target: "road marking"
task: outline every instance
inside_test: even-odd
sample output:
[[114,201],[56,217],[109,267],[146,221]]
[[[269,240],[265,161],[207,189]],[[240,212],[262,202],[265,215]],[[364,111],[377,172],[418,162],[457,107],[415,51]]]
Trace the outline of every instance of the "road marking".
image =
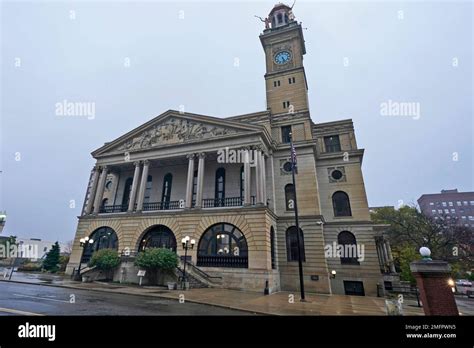
[[4,312],[16,314],[31,316],[44,316],[43,314],[37,313],[29,312],[18,310],[6,308],[0,307],[0,312]]
[[48,298],[42,297],[34,296],[19,294],[13,294],[14,296],[25,297],[37,299],[48,300],[53,301],[66,303],[70,303],[70,301],[60,300]]

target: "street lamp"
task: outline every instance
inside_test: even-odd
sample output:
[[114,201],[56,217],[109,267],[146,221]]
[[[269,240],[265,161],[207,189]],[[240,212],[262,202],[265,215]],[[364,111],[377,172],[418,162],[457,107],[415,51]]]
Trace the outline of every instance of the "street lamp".
[[92,245],[94,242],[94,240],[89,238],[88,236],[85,237],[80,239],[80,247],[82,248],[81,257],[80,257],[78,269],[76,275],[76,280],[80,280],[80,276],[81,264],[84,252],[87,245]]
[[331,278],[334,279],[336,278],[336,272],[337,274],[336,270],[332,270],[331,273]]
[[185,237],[181,240],[183,248],[185,251],[184,259],[183,278],[183,285],[182,287],[185,291],[186,289],[186,269],[187,257],[187,253],[188,249],[193,249],[195,244],[195,239],[190,239],[189,235]]

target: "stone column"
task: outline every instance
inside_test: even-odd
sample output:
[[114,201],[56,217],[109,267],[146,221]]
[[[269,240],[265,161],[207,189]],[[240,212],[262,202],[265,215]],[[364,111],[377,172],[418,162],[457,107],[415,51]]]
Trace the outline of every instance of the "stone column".
[[418,287],[420,291],[420,295],[425,315],[436,316],[458,316],[459,312],[456,303],[452,289],[448,282],[450,278],[450,267],[448,263],[444,261],[424,260],[412,262],[409,267],[416,279]]
[[188,209],[192,207],[193,186],[194,176],[194,167],[195,155],[191,154],[187,156],[188,160],[188,165],[187,182],[186,191],[185,204],[185,208],[189,208]]
[[205,157],[205,153],[200,153],[199,155],[198,168],[197,182],[196,203],[196,208],[202,208],[203,190],[204,175]]
[[148,175],[149,168],[149,164],[150,164],[148,160],[145,160],[143,165],[143,169],[141,178],[140,187],[138,194],[137,209],[138,212],[141,212],[143,209],[144,196],[146,188]]
[[94,214],[98,214],[100,210],[104,191],[106,182],[106,178],[108,173],[108,169],[106,165],[102,167],[102,172],[99,180],[95,198],[94,201],[94,211],[93,209]]
[[250,181],[251,176],[250,155],[250,149],[246,149],[246,152],[244,166],[244,205],[250,205],[251,203],[251,185]]
[[262,174],[261,161],[261,152],[258,148],[256,151],[256,157],[255,161],[256,163],[256,169],[255,173],[256,173],[255,177],[256,187],[256,202],[257,204],[261,204],[263,203],[262,192],[262,182],[261,178]]
[[128,212],[132,212],[134,209],[135,202],[138,184],[140,173],[140,162],[138,161],[134,162],[135,168],[131,191],[130,196],[129,204],[128,208]]
[[95,166],[93,170],[94,172],[92,178],[92,184],[90,189],[89,196],[87,201],[87,205],[85,211],[86,215],[91,213],[94,204],[96,192],[98,184],[99,178],[99,167]]

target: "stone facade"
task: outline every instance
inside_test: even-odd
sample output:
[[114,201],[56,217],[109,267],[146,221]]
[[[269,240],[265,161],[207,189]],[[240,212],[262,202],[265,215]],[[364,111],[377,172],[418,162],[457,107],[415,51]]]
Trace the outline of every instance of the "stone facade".
[[[306,291],[343,294],[356,292],[360,295],[376,295],[378,283],[382,282],[380,247],[375,240],[381,237],[380,228],[371,223],[361,167],[364,150],[357,148],[352,120],[316,124],[312,121],[308,106],[307,83],[303,65],[305,50],[301,25],[295,21],[290,8],[284,5],[277,5],[269,15],[272,23],[260,36],[266,57],[267,110],[223,119],[170,110],[93,152],[96,163],[91,175],[68,269],[69,274],[79,265],[83,251],[80,239],[94,234],[99,228],[106,227],[115,232],[118,241],[113,246],[121,253],[138,253],[150,230],[157,226],[167,227],[177,242],[187,235],[197,241],[197,247],[188,253],[192,264],[211,277],[221,277],[220,287],[262,291],[267,284],[270,292],[282,290],[297,291],[299,287],[298,263],[295,259],[291,231],[295,224],[291,193],[292,176],[285,165],[290,159],[289,131],[292,137],[297,155],[296,195],[304,248],[303,272]],[[246,243],[232,249],[210,250],[221,242],[213,240],[210,249],[204,249],[207,233],[220,224],[227,224],[243,235]],[[354,239],[351,245],[363,247],[354,260],[327,254],[327,249],[340,242],[341,232]],[[137,269],[127,260],[115,274],[115,279],[135,281]],[[340,213],[333,198],[339,191],[347,198]],[[228,151],[242,151],[246,159],[234,160]],[[175,251],[183,257],[184,251],[179,242]],[[236,267],[232,260],[240,260],[241,266]],[[224,163],[221,154],[227,152]]]

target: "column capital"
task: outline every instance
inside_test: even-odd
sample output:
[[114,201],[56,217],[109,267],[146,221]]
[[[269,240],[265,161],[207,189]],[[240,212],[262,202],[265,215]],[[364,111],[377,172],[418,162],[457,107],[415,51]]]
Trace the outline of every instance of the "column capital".
[[191,160],[195,158],[196,156],[196,154],[194,153],[190,153],[192,154],[187,154],[186,157],[188,160]]
[[143,163],[145,166],[149,166],[150,165],[150,161],[148,160],[144,160]]
[[136,167],[140,165],[140,161],[135,161],[134,164],[135,168]]
[[102,165],[104,166],[100,166],[100,168],[103,170],[101,171],[105,171],[108,170],[108,166],[106,165]]
[[206,156],[207,155],[203,152],[201,153],[199,153],[198,156],[200,158],[205,158]]

